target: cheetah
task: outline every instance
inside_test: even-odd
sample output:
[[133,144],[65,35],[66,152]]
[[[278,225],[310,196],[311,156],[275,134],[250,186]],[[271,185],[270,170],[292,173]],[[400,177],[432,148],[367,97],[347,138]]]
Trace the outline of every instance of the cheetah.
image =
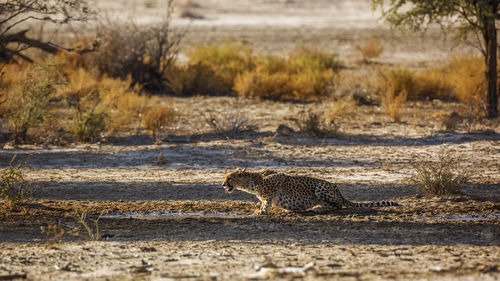
[[[245,170],[236,170],[226,175],[222,184],[225,188],[225,193],[230,193],[235,189],[239,189],[247,192],[256,195],[262,203],[260,209],[255,212],[257,214],[267,214],[272,204],[286,210],[296,212],[305,211],[318,205],[321,205],[321,210],[327,209],[340,209],[342,206],[363,208],[368,207],[399,206],[396,202],[389,201],[357,203],[349,201],[344,198],[335,184],[324,180],[306,176],[293,176],[269,170],[257,172],[249,172]],[[320,210],[318,207],[315,211]]]

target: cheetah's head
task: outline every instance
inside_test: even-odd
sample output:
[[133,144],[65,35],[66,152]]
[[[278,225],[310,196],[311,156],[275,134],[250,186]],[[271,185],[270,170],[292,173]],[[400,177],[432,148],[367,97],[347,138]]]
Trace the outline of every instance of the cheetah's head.
[[251,173],[245,171],[245,169],[241,170],[239,169],[225,175],[224,180],[222,184],[225,188],[225,192],[228,193],[232,192],[235,188],[239,188],[242,189],[247,190],[253,187],[254,186],[252,178],[250,176]]

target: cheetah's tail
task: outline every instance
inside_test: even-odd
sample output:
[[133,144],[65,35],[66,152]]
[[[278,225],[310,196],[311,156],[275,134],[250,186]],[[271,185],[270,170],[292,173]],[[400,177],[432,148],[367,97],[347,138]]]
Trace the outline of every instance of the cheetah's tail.
[[345,205],[349,207],[360,208],[378,207],[393,206],[401,206],[401,205],[395,202],[391,201],[387,201],[371,202],[351,202],[346,200]]

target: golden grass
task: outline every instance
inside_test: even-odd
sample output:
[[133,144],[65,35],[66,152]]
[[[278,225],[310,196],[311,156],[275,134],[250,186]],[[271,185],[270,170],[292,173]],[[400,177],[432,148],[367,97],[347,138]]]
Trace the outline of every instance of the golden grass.
[[317,100],[327,96],[331,86],[335,72],[339,67],[338,61],[335,55],[312,49],[307,49],[303,48],[290,53],[288,58],[272,56],[259,56],[254,59],[255,64],[254,68],[237,76],[234,85],[234,90],[241,96],[256,97],[277,100],[285,100],[289,99],[298,100]]
[[223,43],[203,46],[199,45],[186,53],[190,62],[181,67],[177,66],[170,72],[169,85],[175,94],[182,95],[194,95],[198,94],[219,95],[231,95],[233,92],[233,86],[236,76],[253,67],[252,48],[241,43],[237,44],[226,42]]
[[361,54],[363,61],[363,62],[368,63],[373,59],[378,57],[383,53],[384,49],[380,41],[373,37],[372,38],[365,40],[360,44],[355,45],[355,49]]
[[486,87],[484,72],[485,72],[485,67],[484,62],[480,56],[469,56],[463,55],[453,57],[447,64],[440,69],[444,76],[444,79],[448,85],[452,88],[453,94],[457,99],[465,103],[476,102],[481,99],[485,99]]
[[395,92],[390,90],[385,93],[385,94],[381,96],[382,100],[382,107],[387,114],[396,122],[401,122],[401,110],[405,103],[406,103],[407,97],[406,91],[404,90],[400,92]]
[[153,141],[157,142],[158,135],[161,129],[168,126],[172,125],[176,121],[178,117],[178,112],[174,109],[172,101],[171,103],[165,104],[159,104],[151,105],[143,114],[141,122],[146,129],[150,131],[152,135]]
[[325,120],[329,123],[333,123],[337,120],[347,115],[352,112],[352,111],[356,106],[356,102],[352,96],[347,96],[338,98],[329,103],[326,107],[324,112],[324,116]]

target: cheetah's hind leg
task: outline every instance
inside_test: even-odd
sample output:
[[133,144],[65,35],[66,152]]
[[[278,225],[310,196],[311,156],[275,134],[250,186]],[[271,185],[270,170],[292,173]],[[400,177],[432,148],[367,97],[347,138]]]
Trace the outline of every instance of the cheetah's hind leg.
[[341,205],[328,202],[324,202],[319,206],[313,208],[312,211],[317,214],[325,214],[334,211],[340,210],[342,207]]

